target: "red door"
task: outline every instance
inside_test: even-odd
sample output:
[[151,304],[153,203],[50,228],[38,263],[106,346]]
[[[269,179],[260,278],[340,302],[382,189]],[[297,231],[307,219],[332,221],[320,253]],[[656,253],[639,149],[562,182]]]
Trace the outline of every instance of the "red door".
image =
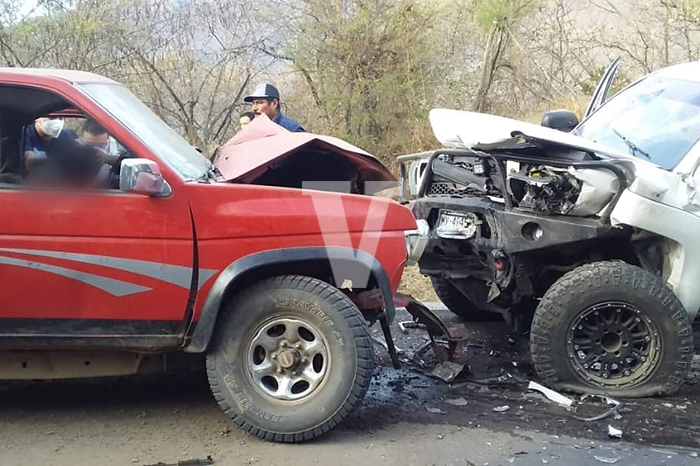
[[[193,249],[192,225],[187,199],[174,185],[171,197],[156,198],[113,191],[93,192],[41,192],[4,185],[0,191],[0,287],[3,301],[0,310],[0,345],[5,347],[56,346],[63,342],[65,346],[87,345],[133,347],[160,347],[179,344],[188,314],[188,301],[192,287]],[[209,278],[209,271],[201,271],[200,278]]]

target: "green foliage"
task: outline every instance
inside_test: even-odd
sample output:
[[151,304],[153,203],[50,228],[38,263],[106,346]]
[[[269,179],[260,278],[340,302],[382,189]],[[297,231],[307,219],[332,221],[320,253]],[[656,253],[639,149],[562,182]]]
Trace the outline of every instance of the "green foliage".
[[486,32],[495,26],[507,28],[516,23],[535,8],[539,2],[536,0],[474,0],[472,6],[474,16],[477,24]]
[[315,88],[319,98],[316,105],[320,121],[308,125],[316,131],[332,132],[371,151],[388,152],[403,144],[389,142],[387,136],[401,134],[416,121],[425,122],[428,103],[432,98],[435,75],[432,46],[432,29],[435,12],[426,2],[417,0],[350,2],[327,2],[323,0],[305,0],[304,5],[310,13],[291,26],[288,49],[284,53],[291,57],[294,66],[309,73],[310,80],[306,84]]

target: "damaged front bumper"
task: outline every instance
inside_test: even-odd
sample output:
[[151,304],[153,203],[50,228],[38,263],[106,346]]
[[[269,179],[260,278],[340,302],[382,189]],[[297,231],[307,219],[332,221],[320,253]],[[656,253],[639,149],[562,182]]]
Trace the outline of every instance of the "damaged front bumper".
[[[428,242],[420,261],[421,272],[431,275],[453,275],[457,278],[473,276],[484,279],[493,279],[492,272],[497,271],[497,256],[508,256],[594,240],[619,234],[621,230],[600,219],[560,216],[545,216],[517,210],[508,210],[498,203],[477,197],[454,198],[440,197],[425,197],[412,202],[412,211],[417,218],[426,220],[430,229]],[[446,212],[467,213],[475,218],[473,233],[469,239],[449,238],[438,231],[439,221]]]
[[[467,336],[466,329],[463,324],[449,326],[436,314],[421,302],[409,295],[396,292],[393,296],[393,303],[396,308],[404,308],[413,318],[414,322],[420,324],[426,328],[434,354],[443,361],[451,360],[455,354],[457,346],[460,341],[466,340]],[[383,306],[383,299],[378,289],[365,291],[349,296],[361,311],[373,310]],[[388,322],[380,317],[379,321],[385,338],[386,348],[392,361],[393,366],[398,369],[400,365],[399,357]],[[439,341],[445,341],[447,348],[439,346]]]

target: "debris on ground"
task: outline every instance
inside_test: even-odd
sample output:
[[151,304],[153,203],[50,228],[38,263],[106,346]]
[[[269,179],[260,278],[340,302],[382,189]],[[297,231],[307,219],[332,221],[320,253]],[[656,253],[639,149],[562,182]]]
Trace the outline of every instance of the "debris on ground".
[[620,458],[614,458],[598,456],[594,456],[595,459],[600,462],[608,464],[615,464],[620,461]]
[[[370,337],[373,342],[387,351],[388,351],[388,347],[387,342],[375,336],[371,335]],[[399,347],[395,346],[396,352],[399,356],[400,355],[404,354],[404,350],[400,349]]]
[[179,461],[176,463],[166,463],[160,462],[148,465],[146,466],[205,466],[214,465],[215,463],[211,456],[207,456],[207,458],[201,459],[192,459]]
[[468,402],[467,401],[464,397],[458,397],[460,398],[452,399],[447,399],[446,398],[445,403],[455,406],[467,406]]
[[505,405],[504,406],[494,407],[493,410],[495,412],[503,413],[509,410],[511,406]]
[[423,328],[425,328],[425,325],[418,322],[412,321],[403,321],[398,323],[398,325],[400,329],[404,334],[409,334],[408,329]]
[[432,414],[447,414],[446,412],[438,408],[435,408],[426,406],[425,408],[427,412],[431,413]]
[[500,375],[471,381],[474,383],[485,385],[508,385],[519,384],[521,381],[516,378],[510,373],[503,369],[500,371]]
[[550,400],[554,402],[564,406],[568,408],[571,407],[574,401],[573,400],[562,395],[555,391],[545,387],[535,382],[531,381],[528,386],[528,390],[533,390],[537,391],[541,393]]
[[586,422],[591,422],[605,419],[613,415],[617,419],[621,419],[619,412],[626,404],[606,396],[598,395],[585,395],[581,397],[581,402],[582,402],[589,398],[594,398],[598,399],[610,407],[611,408],[599,415],[587,418],[578,417],[577,415],[573,417],[577,419]]
[[610,425],[608,425],[607,433],[610,438],[617,438],[619,439],[623,437],[623,434],[621,430],[615,428]]
[[464,369],[464,365],[455,363],[450,361],[445,361],[436,365],[432,372],[432,375],[448,383],[453,382],[456,378]]
[[208,466],[215,463],[211,456],[204,458],[195,459],[179,461],[176,463],[166,463],[160,462],[147,465],[145,466]]

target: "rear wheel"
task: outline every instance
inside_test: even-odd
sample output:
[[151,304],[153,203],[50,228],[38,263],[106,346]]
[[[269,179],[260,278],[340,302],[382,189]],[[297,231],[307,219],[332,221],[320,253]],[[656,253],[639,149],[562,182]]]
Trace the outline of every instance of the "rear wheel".
[[208,378],[215,397],[222,408],[239,427],[264,439],[285,442],[296,442],[312,439],[330,430],[359,405],[369,386],[373,365],[371,346],[360,312],[346,295],[330,285],[314,278],[298,276],[282,276],[262,281],[236,297],[222,313],[213,346],[207,357]]
[[[469,321],[495,321],[502,320],[501,314],[481,309],[471,300],[457,289],[456,286],[449,281],[442,278],[434,277],[430,277],[432,282],[433,287],[438,297],[449,310],[464,320]],[[469,283],[466,285],[473,289],[479,286],[484,286],[483,293],[485,297],[487,293],[485,286],[480,283],[475,279],[468,279]]]
[[631,397],[641,397],[673,393],[678,390],[690,370],[693,348],[691,325],[685,310],[676,297],[659,278],[637,267],[619,262],[602,262],[582,266],[565,275],[548,290],[536,310],[531,331],[531,355],[537,373],[549,386],[584,393],[601,393]]

